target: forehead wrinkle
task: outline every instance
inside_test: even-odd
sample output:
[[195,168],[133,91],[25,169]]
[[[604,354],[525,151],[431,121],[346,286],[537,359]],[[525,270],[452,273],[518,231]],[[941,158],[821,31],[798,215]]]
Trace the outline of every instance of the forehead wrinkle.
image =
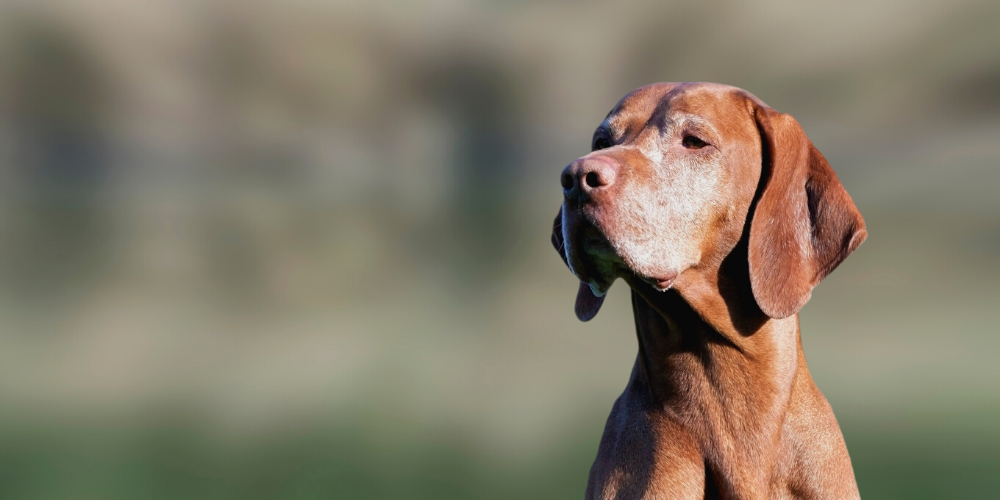
[[653,110],[646,124],[647,128],[651,124],[657,126],[661,135],[667,133],[669,126],[678,122],[671,115],[670,110],[674,107],[675,99],[684,94],[694,84],[687,83],[680,84],[672,88],[663,95]]
[[[642,124],[639,130],[648,126],[651,117],[656,111],[666,95],[676,93],[677,89],[684,85],[671,83],[658,83],[638,88],[625,96],[617,103],[603,120],[601,125],[613,132],[618,130],[621,136],[631,135],[633,129],[631,125],[638,122]],[[649,116],[643,111],[651,109]],[[657,104],[650,106],[654,100]]]
[[689,123],[709,134],[713,135],[716,140],[720,137],[720,130],[713,122],[714,115],[708,116],[691,110],[695,103],[683,97],[688,97],[712,109],[729,104],[727,97],[736,97],[744,99],[757,100],[754,96],[740,89],[724,85],[687,82],[684,83],[655,84],[637,89],[620,100],[604,119],[598,129],[605,128],[619,141],[635,139],[643,130],[656,126],[661,136],[667,135],[673,128]]
[[679,126],[683,127],[688,124],[690,124],[696,129],[710,134],[717,137],[719,133],[716,127],[713,125],[712,121],[700,115],[684,112],[677,115],[673,121],[675,123]]

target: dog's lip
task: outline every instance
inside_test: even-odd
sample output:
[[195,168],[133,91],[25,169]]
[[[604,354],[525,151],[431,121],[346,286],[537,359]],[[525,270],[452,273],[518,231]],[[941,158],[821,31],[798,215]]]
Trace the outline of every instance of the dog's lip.
[[669,272],[661,276],[653,276],[642,279],[650,284],[654,288],[659,291],[665,291],[671,288],[677,276],[677,272]]
[[661,291],[665,291],[671,287],[674,280],[671,278],[662,279],[660,278],[654,278],[653,286]]
[[614,255],[613,250],[596,225],[579,210],[571,210],[564,207],[564,223],[563,227],[564,235],[564,253],[571,270],[583,281],[588,283],[592,281],[592,275],[597,273],[593,263],[595,259]]

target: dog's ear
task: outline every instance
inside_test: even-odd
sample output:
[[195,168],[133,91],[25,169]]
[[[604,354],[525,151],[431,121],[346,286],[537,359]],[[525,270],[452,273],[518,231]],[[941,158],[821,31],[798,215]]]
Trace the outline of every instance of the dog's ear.
[[[579,320],[586,322],[595,317],[604,301],[605,296],[598,296],[594,294],[589,285],[580,281],[574,308],[576,314]],[[562,228],[562,210],[561,208],[554,221],[551,240],[554,247],[568,268],[567,257],[565,251]]]
[[864,241],[867,235],[864,220],[829,164],[808,138],[799,124],[792,116],[777,112],[765,106],[755,105],[755,118],[761,137],[763,162],[760,181],[759,196],[751,224],[748,249],[750,282],[754,297],[762,311],[772,318],[784,318],[795,314],[810,298],[812,289]]

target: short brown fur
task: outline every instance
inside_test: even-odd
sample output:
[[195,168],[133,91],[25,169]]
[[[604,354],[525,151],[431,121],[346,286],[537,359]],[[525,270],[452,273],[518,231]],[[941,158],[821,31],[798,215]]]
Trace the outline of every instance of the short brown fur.
[[[620,102],[605,121],[616,135],[611,146],[577,160],[563,173],[567,198],[554,224],[553,244],[581,280],[576,313],[585,321],[594,316],[604,299],[593,294],[620,277],[630,286],[639,350],[629,383],[612,408],[587,485],[586,499],[718,498],[731,499],[846,499],[859,497],[847,449],[832,410],[810,376],[801,345],[797,313],[809,298],[812,288],[862,242],[866,235],[863,219],[829,165],[791,116],[776,112],[744,90],[712,84],[656,84],[636,90]],[[661,182],[691,165],[714,169],[717,179],[712,199],[691,198],[690,206],[703,206],[697,223],[654,220],[619,211],[625,196],[653,196],[645,184]],[[692,116],[708,124],[700,132],[711,151],[677,148],[683,134],[676,125],[683,116]],[[659,254],[631,241],[654,245],[673,228],[686,228],[685,240],[699,243],[677,259],[668,247]],[[579,183],[595,168],[608,183],[590,187]],[[666,255],[679,264],[658,265],[646,255]],[[648,199],[643,202],[671,204],[674,200]],[[650,231],[648,237],[634,238],[636,232]]]

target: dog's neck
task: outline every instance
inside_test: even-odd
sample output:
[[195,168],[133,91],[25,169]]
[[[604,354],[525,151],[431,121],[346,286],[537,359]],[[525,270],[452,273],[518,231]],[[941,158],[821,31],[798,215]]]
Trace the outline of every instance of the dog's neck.
[[[753,299],[745,263],[739,248],[715,266],[692,270],[679,276],[672,289],[661,293],[642,281],[630,280],[633,310],[639,347],[635,377],[640,377],[648,386],[655,400],[665,403],[692,388],[684,386],[684,381],[699,380],[707,381],[720,390],[758,392],[774,396],[790,391],[790,385],[800,364],[804,365],[799,336],[797,315],[782,319],[771,319],[760,311]],[[772,381],[776,386],[769,388],[744,386],[750,379]],[[762,403],[767,406],[782,402],[776,400]]]

